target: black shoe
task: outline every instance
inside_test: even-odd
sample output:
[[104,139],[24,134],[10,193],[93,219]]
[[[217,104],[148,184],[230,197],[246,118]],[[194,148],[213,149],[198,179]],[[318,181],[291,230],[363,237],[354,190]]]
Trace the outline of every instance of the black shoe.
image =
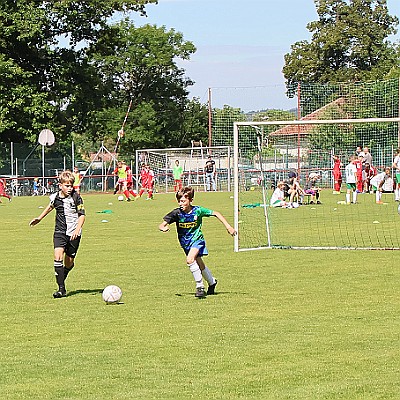
[[195,297],[198,298],[202,298],[206,297],[206,295],[204,287],[198,287],[196,290]]
[[210,284],[207,291],[207,295],[214,295],[215,293],[215,288],[218,282],[219,281],[215,280],[215,283],[211,285]]
[[53,293],[53,298],[59,298],[66,297],[66,293],[65,289],[64,291],[62,290],[60,290]]
[[314,204],[314,201],[310,201],[309,204],[312,205]]
[[322,204],[321,201],[317,201],[317,204]]
[[126,201],[129,202],[132,200],[129,198],[127,198]]

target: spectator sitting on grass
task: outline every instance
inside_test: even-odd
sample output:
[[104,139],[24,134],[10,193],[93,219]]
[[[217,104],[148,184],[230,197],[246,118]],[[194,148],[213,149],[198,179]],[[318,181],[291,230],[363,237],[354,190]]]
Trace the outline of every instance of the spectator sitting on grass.
[[283,181],[279,181],[276,188],[273,193],[271,197],[270,202],[271,207],[287,207],[287,204],[285,200],[285,194],[284,190],[285,184]]

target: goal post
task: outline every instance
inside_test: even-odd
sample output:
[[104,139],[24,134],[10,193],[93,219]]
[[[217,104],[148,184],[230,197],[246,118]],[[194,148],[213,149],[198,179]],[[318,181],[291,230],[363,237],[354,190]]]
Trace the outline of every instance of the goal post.
[[155,177],[155,192],[160,193],[175,192],[173,170],[176,161],[178,161],[183,171],[181,180],[184,186],[193,186],[198,191],[207,191],[207,185],[204,169],[209,154],[215,163],[216,171],[215,181],[217,191],[232,191],[232,181],[231,177],[232,167],[232,146],[201,146],[182,148],[146,149],[136,150],[136,176],[139,176],[142,163],[147,163],[154,173]]
[[[395,175],[393,168],[383,188],[382,201],[376,204],[377,195],[372,186],[365,187],[367,179],[365,169],[365,158],[356,157],[356,147],[367,148],[372,156],[372,166],[375,174],[382,173],[385,167],[391,167],[399,144],[400,117],[380,118],[361,118],[319,119],[315,117],[309,119],[278,121],[240,121],[233,124],[233,137],[234,224],[238,234],[235,238],[235,251],[277,248],[312,249],[400,249],[400,231],[398,227],[398,204],[395,200]],[[310,195],[306,194],[300,200],[303,204],[297,208],[270,207],[270,200],[277,183],[288,179],[289,171],[296,174],[303,189],[313,174],[318,176],[319,203]],[[357,199],[356,204],[348,204],[345,169],[349,162],[357,164],[358,159],[362,168],[357,170],[362,182],[362,190],[354,189]],[[333,154],[341,160],[342,185],[339,192],[334,191]]]

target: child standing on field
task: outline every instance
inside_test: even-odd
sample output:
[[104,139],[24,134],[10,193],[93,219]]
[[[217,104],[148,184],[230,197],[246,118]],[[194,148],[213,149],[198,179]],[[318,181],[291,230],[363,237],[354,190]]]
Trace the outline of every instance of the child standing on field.
[[215,216],[225,227],[232,236],[236,235],[236,231],[226,220],[221,213],[199,206],[193,206],[192,203],[194,196],[194,189],[191,187],[185,187],[176,193],[176,198],[178,202],[179,206],[166,215],[163,222],[159,225],[159,229],[163,232],[169,231],[169,224],[176,223],[179,242],[186,255],[186,262],[191,272],[196,283],[196,290],[195,297],[202,298],[206,296],[203,280],[203,278],[207,281],[208,285],[207,295],[214,295],[217,281],[213,276],[211,272],[204,262],[202,257],[208,255],[205,240],[201,230],[203,217]]
[[340,194],[342,181],[341,165],[341,161],[338,155],[333,155],[332,157],[334,165],[333,164],[333,168],[334,188],[334,194]]
[[73,187],[75,191],[79,194],[80,194],[80,188],[83,177],[80,173],[78,168],[79,167],[75,166],[73,172],[74,178],[74,182]]
[[357,200],[357,168],[355,162],[355,157],[351,156],[349,160],[349,164],[345,167],[346,185],[347,189],[346,194],[346,204],[350,204],[351,200],[351,192],[352,194],[352,202],[355,204]]
[[66,297],[65,279],[74,266],[74,260],[80,244],[82,228],[85,220],[85,212],[82,198],[73,188],[75,177],[71,171],[63,171],[59,177],[59,191],[51,195],[49,204],[38,217],[30,221],[30,226],[36,225],[55,208],[56,212],[55,227],[53,238],[54,248],[54,265],[56,280],[58,286],[58,290],[52,294],[54,298]]
[[174,185],[174,192],[178,192],[177,191],[182,189],[182,181],[183,169],[181,165],[179,164],[179,160],[175,160],[175,165],[173,169]]

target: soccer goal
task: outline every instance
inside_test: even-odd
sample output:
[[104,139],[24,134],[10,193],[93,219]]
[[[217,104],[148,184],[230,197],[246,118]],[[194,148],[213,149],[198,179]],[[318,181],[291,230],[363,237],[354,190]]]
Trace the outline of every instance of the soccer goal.
[[[392,168],[382,187],[382,194],[377,204],[376,188],[370,182],[372,176],[384,171],[385,167],[391,167],[399,145],[400,135],[400,118],[332,119],[317,119],[313,117],[290,121],[234,122],[233,178],[234,182],[234,220],[238,235],[235,239],[235,251],[270,248],[317,249],[400,249],[400,236],[398,208],[399,203],[395,201],[395,172]],[[270,203],[272,194],[279,182],[287,182],[290,174],[296,174],[303,192],[291,202],[289,195],[282,207],[273,207]],[[356,185],[350,188],[350,203],[346,194],[346,166],[351,163],[356,165]],[[334,159],[339,160],[342,182],[340,186]],[[310,177],[318,177],[311,184]],[[306,191],[305,187],[310,187],[312,191]]]
[[166,193],[175,191],[173,171],[174,166],[177,160],[183,171],[182,178],[182,186],[193,186],[198,191],[207,191],[207,185],[204,169],[208,156],[211,155],[212,159],[215,163],[216,175],[215,174],[216,187],[218,191],[231,191],[232,151],[231,146],[202,146],[201,142],[194,142],[192,147],[186,148],[146,149],[136,150],[136,177],[140,172],[141,163],[147,163],[154,173],[155,177],[155,190],[159,193]]

